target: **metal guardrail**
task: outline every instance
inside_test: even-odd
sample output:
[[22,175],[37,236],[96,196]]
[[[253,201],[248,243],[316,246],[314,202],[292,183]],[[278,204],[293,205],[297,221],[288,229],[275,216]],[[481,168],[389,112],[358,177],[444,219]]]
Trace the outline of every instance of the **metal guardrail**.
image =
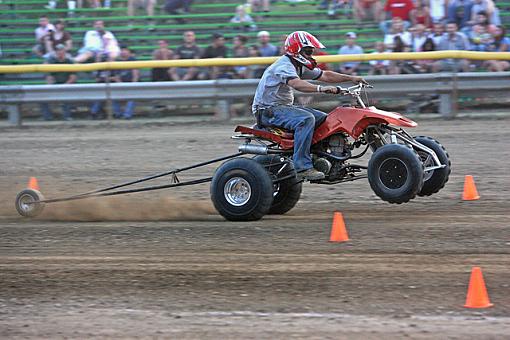
[[[113,83],[62,85],[36,85],[0,86],[0,104],[9,105],[9,120],[12,124],[21,125],[22,119],[19,106],[28,103],[57,102],[74,102],[124,100],[172,100],[180,102],[195,103],[199,100],[217,100],[217,114],[224,116],[228,116],[230,101],[234,99],[252,98],[258,83],[259,79],[235,80],[224,80],[173,82]],[[440,113],[445,117],[452,117],[456,111],[456,100],[458,93],[479,92],[481,96],[488,91],[504,90],[510,90],[510,72],[494,72],[492,73],[447,73],[404,75],[373,76],[365,78],[375,87],[368,92],[375,97],[404,97],[409,95],[432,94],[438,94],[440,98]],[[319,96],[328,96],[323,94],[315,94]]]

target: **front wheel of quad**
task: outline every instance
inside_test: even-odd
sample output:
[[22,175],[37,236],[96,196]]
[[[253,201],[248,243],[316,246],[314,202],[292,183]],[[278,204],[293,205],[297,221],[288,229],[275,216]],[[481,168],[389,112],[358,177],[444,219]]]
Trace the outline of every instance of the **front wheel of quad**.
[[424,178],[423,165],[417,153],[411,148],[407,146],[398,144],[387,144],[377,149],[372,156],[368,165],[368,179],[371,187],[377,196],[387,202],[399,204],[407,202],[412,199],[419,193],[422,188]]
[[210,188],[211,199],[217,211],[226,219],[232,221],[251,221],[260,219],[269,212],[273,199],[273,188],[272,181],[268,173],[263,166],[254,160],[246,158],[236,158],[225,162],[215,171]]
[[35,217],[41,213],[44,208],[44,203],[39,202],[45,199],[43,196],[38,190],[30,189],[25,189],[18,194],[15,200],[15,207],[19,214],[25,217]]
[[276,180],[287,177],[287,178],[274,183],[273,188],[273,201],[268,214],[276,214],[274,215],[284,214],[291,210],[297,203],[299,201],[302,190],[302,182],[297,179],[295,170],[293,164],[289,161],[285,163],[281,161],[281,156],[275,155],[260,155],[253,158],[259,163],[263,165],[275,181]]
[[[427,171],[424,175],[424,184],[421,190],[418,194],[420,196],[429,196],[441,190],[448,181],[451,170],[451,163],[446,149],[436,140],[430,137],[424,136],[418,136],[413,139],[418,142],[431,149],[435,152],[441,164],[447,165],[444,168]],[[416,149],[416,150],[422,161],[425,168],[436,165],[430,154],[424,151]]]

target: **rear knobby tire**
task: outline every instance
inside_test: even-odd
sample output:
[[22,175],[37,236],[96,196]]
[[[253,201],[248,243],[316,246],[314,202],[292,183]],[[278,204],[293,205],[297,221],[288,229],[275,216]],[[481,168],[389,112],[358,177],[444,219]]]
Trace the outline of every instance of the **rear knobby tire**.
[[[420,196],[429,196],[440,191],[448,181],[451,170],[451,162],[448,154],[445,148],[436,140],[427,136],[418,136],[413,139],[431,149],[435,152],[441,164],[446,164],[445,168],[433,170],[425,173],[424,176],[424,184],[421,190],[418,194]],[[420,150],[416,150],[425,167],[434,165],[434,163],[427,153]]]
[[211,199],[217,211],[226,219],[232,221],[249,221],[258,220],[269,212],[273,199],[273,188],[272,181],[268,173],[263,166],[254,160],[246,158],[235,158],[225,162],[215,171],[210,188]]
[[264,166],[274,181],[280,178],[291,176],[288,178],[278,182],[273,185],[273,201],[268,214],[273,214],[277,215],[284,214],[291,210],[297,203],[299,201],[302,190],[302,182],[297,179],[295,170],[292,162],[288,162],[283,171],[278,174],[278,172],[282,166],[281,156],[275,155],[261,155],[254,157],[256,161]]
[[397,144],[387,144],[377,149],[372,156],[368,165],[368,179],[371,187],[377,196],[386,202],[399,204],[407,202],[415,197],[422,188],[424,175],[423,170],[423,165],[417,153],[411,148],[405,145]]
[[[15,207],[19,214],[25,217],[35,217],[43,211],[44,207],[44,203],[38,203],[40,201],[45,200],[43,196],[38,190],[30,189],[26,189],[17,194],[15,202]],[[36,203],[31,203],[35,201]]]

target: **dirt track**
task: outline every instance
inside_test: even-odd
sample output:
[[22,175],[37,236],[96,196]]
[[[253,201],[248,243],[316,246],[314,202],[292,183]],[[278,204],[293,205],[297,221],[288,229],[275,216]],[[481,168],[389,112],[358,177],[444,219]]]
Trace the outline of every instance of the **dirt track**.
[[[371,193],[368,183],[363,181],[329,187],[305,185],[301,202],[290,214],[250,223],[224,222],[208,202],[208,184],[153,194],[138,194],[112,200],[80,201],[48,207],[38,221],[18,218],[12,204],[16,193],[24,187],[29,176],[37,176],[42,191],[48,198],[123,181],[235,152],[237,143],[229,139],[233,125],[142,126],[137,124],[114,128],[77,128],[4,130],[0,132],[0,325],[0,337],[75,337],[267,338],[278,337],[373,339],[390,338],[509,338],[510,321],[510,189],[508,137],[510,119],[492,120],[421,121],[416,133],[437,137],[446,147],[452,157],[453,173],[445,189],[436,195],[399,206],[383,203]],[[470,270],[473,265],[481,265],[494,307],[483,310],[463,309]],[[351,242],[339,244],[327,243],[333,210],[343,211]],[[473,174],[482,199],[471,203],[459,200],[465,174]],[[191,173],[196,176],[208,176],[215,166]]]

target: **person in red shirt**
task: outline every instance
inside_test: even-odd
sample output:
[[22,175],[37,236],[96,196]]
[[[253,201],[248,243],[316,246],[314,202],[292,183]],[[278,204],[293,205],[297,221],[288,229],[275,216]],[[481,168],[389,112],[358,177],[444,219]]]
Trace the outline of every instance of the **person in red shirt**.
[[390,12],[391,13],[391,17],[399,17],[407,21],[409,20],[409,14],[415,7],[412,1],[413,0],[387,0],[387,1],[384,7],[384,11],[386,12]]
[[407,30],[410,26],[410,12],[415,8],[414,4],[412,0],[387,0],[384,9],[386,13],[387,20],[381,22],[380,27],[382,31],[386,34],[389,29],[391,23],[391,19],[397,17],[401,18],[404,22],[404,29]]

